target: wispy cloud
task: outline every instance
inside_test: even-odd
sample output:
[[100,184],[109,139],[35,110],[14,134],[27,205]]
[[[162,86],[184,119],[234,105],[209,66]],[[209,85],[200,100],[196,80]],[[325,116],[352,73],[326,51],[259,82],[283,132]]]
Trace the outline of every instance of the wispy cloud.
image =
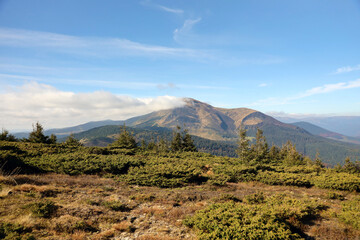
[[292,104],[296,103],[293,101],[316,95],[328,93],[343,90],[356,88],[360,88],[360,79],[358,79],[358,80],[346,82],[341,82],[333,84],[327,84],[309,89],[294,96],[287,97],[283,98],[273,97],[265,99],[261,99],[257,101],[250,104],[248,105],[253,106],[270,106],[279,105]]
[[57,52],[62,52],[76,54],[84,54],[92,56],[110,57],[115,56],[148,56],[152,57],[156,56],[169,57],[183,57],[200,58],[208,56],[205,52],[186,48],[175,48],[163,46],[145,44],[132,41],[127,39],[115,38],[82,37],[60,34],[47,32],[33,31],[17,29],[0,28],[0,46],[31,48],[45,48]]
[[262,83],[257,86],[261,87],[267,87],[269,85],[266,83]]
[[3,116],[0,121],[0,126],[9,129],[19,129],[30,128],[32,123],[39,121],[44,123],[45,127],[53,127],[68,126],[87,122],[90,120],[99,120],[110,119],[119,120],[148,113],[155,111],[183,106],[184,104],[183,99],[171,96],[162,96],[151,98],[138,98],[122,95],[116,95],[109,92],[102,91],[98,91],[86,93],[77,93],[59,90],[49,85],[34,82],[13,88],[5,93],[0,93],[0,99],[1,103],[0,110]]
[[162,5],[156,4],[152,2],[149,0],[143,0],[145,1],[141,1],[140,4],[151,7],[157,9],[167,12],[177,14],[182,14],[185,12],[181,9],[177,8],[173,8]]
[[335,71],[335,74],[348,73],[348,72],[359,71],[360,69],[360,63],[359,65],[353,66],[347,66],[339,68]]
[[342,82],[334,84],[326,84],[322,86],[316,87],[308,90],[298,96],[297,95],[297,99],[319,94],[322,94],[332,92],[346,89],[359,88],[360,86],[360,79],[357,80],[348,82]]
[[179,88],[173,83],[168,83],[166,84],[158,84],[157,87],[158,89],[163,90],[170,89],[174,89]]
[[105,80],[99,79],[91,79],[65,78],[43,77],[36,77],[24,75],[16,74],[6,74],[0,73],[0,84],[3,83],[3,89],[0,89],[1,90],[5,91],[5,87],[8,88],[6,84],[7,82],[17,83],[17,85],[26,84],[30,82],[35,82],[47,85],[52,84],[67,84],[71,85],[84,86],[84,85],[93,87],[109,89],[132,90],[163,90],[172,89],[176,90],[187,89],[210,90],[227,90],[231,89],[228,87],[212,85],[205,85],[183,84],[176,84],[171,82],[167,83],[152,82],[136,81],[127,81],[116,79]]
[[193,35],[192,30],[195,24],[196,24],[201,21],[201,18],[198,18],[194,19],[189,19],[185,20],[185,21],[181,28],[179,28],[175,29],[173,33],[173,37],[176,42],[180,43],[184,42],[184,40],[188,41],[189,38],[193,38]]
[[289,113],[281,111],[273,111],[271,112],[267,112],[265,113],[273,117],[281,119],[281,120],[288,119],[288,121],[283,121],[286,122],[292,122],[299,121],[299,119],[316,118],[317,118],[336,116],[340,114],[331,113],[323,114],[316,114],[298,113]]
[[182,9],[178,9],[166,7],[161,5],[157,5],[158,8],[164,11],[177,14],[183,14],[184,12]]

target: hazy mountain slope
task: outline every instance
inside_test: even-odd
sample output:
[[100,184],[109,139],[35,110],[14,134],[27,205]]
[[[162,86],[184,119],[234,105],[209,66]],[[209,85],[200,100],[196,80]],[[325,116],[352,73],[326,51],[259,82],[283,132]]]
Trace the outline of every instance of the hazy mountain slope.
[[291,123],[302,121],[308,122],[331,131],[342,134],[347,136],[356,137],[360,137],[360,116],[335,116],[331,117],[306,117],[302,118],[280,117],[274,117],[277,119],[284,122]]
[[[74,134],[74,137],[78,139],[86,146],[100,146],[104,147],[115,141],[117,134],[119,134],[121,129],[120,126],[108,125],[110,126],[104,126],[91,129],[80,133]],[[218,141],[214,141],[195,136],[191,136],[195,144],[199,151],[221,156],[228,156],[235,157],[236,155],[235,151],[237,147],[235,143],[224,142]],[[161,138],[166,140],[170,142],[172,138],[173,132],[172,130],[165,128],[156,127],[140,128],[135,128],[127,127],[127,131],[131,132],[135,137],[139,144],[143,139],[147,143],[151,141],[157,141]],[[65,137],[59,140],[64,141]]]
[[344,142],[352,143],[356,144],[360,144],[360,140],[359,138],[349,137],[338,133],[332,132],[330,131],[310,123],[306,122],[296,122],[291,124],[302,128],[312,134],[330,139],[336,140]]
[[[58,136],[59,137],[67,136],[71,134],[72,133],[77,133],[88,130],[94,128],[107,125],[119,125],[124,123],[124,121],[123,121],[103,120],[105,121],[94,121],[79,125],[71,127],[65,128],[60,128],[45,130],[43,134],[48,135],[54,134]],[[29,134],[29,132],[23,132],[21,133],[14,133],[15,137],[20,138],[27,138]]]

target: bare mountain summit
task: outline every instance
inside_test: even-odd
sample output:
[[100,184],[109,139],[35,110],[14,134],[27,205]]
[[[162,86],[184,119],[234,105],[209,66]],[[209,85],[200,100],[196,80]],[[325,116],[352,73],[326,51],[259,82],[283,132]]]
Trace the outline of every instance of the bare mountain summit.
[[190,134],[213,140],[224,140],[233,141],[237,139],[240,126],[248,128],[270,126],[276,126],[282,128],[299,129],[295,126],[283,123],[273,118],[255,110],[246,108],[238,108],[232,109],[218,108],[191,98],[185,98],[186,105],[182,107],[155,112],[142,116],[133,118],[126,121],[129,126],[140,127],[153,127],[153,126],[170,128],[174,129],[177,126],[185,127],[189,130]]

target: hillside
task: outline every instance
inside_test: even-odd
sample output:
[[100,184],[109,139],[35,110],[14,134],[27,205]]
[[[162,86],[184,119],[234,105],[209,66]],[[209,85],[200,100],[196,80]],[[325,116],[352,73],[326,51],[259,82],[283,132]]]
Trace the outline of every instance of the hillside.
[[[345,138],[339,139],[337,134],[321,129],[316,126],[310,126],[305,124],[295,125],[283,123],[273,118],[258,111],[246,108],[227,109],[214,107],[206,103],[201,102],[194,99],[185,99],[186,105],[182,107],[154,112],[146,115],[140,116],[126,120],[126,125],[132,127],[131,131],[134,133],[139,142],[143,139],[148,142],[152,139],[156,141],[158,137],[170,140],[172,136],[172,130],[179,126],[186,128],[193,137],[196,145],[200,151],[222,156],[236,156],[235,151],[239,128],[242,126],[248,130],[248,135],[252,140],[255,135],[258,127],[263,130],[269,145],[274,145],[281,146],[290,140],[294,143],[300,152],[313,158],[318,151],[321,157],[325,163],[332,165],[339,163],[343,163],[345,158],[349,156],[354,160],[358,159],[360,155],[360,145],[353,144],[339,141],[340,140],[353,141],[353,138]],[[74,136],[79,139],[87,146],[105,146],[114,141],[116,135],[121,129],[117,126],[125,121],[109,121],[91,122],[69,128],[59,129],[52,129],[44,132],[48,135],[52,133],[57,134],[60,140],[72,133],[78,133]]]
[[313,124],[328,130],[348,136],[360,138],[360,116],[341,116],[323,117],[319,117],[313,116],[315,117],[304,117],[300,118],[284,117],[274,117],[280,121],[288,123],[292,123],[296,122],[303,121]]
[[217,239],[357,239],[360,233],[360,195],[360,163],[348,163],[342,167],[324,168],[316,162],[301,157],[291,149],[285,154],[271,154],[250,162],[245,159],[214,156],[206,153],[163,150],[164,151],[145,150],[141,148],[128,149],[117,146],[105,147],[88,147],[60,143],[54,144],[0,141],[0,164],[2,168],[0,176],[0,239],[75,239],[137,239],[142,240]]
[[[115,140],[121,129],[120,126],[110,125],[91,129],[80,133],[74,134],[75,138],[80,140],[86,146],[97,146],[104,147],[115,141]],[[203,138],[196,136],[191,136],[196,146],[199,151],[212,154],[219,156],[225,156],[236,157],[236,144],[231,142],[215,141]],[[157,127],[139,128],[135,128],[127,127],[127,130],[132,133],[135,137],[136,141],[139,143],[143,140],[148,144],[151,140],[156,142],[160,139],[164,139],[169,142],[171,141],[173,134],[172,130],[165,128]],[[65,138],[61,138],[60,141],[65,141]]]
[[[49,135],[54,134],[58,136],[58,137],[62,137],[67,136],[73,133],[77,133],[89,130],[97,127],[109,125],[118,125],[123,124],[124,121],[123,121],[103,120],[105,121],[94,121],[79,125],[78,125],[71,127],[63,128],[49,129],[45,131],[44,132],[45,135]],[[27,138],[29,134],[29,132],[18,132],[20,133],[15,133],[14,136],[18,138]]]
[[339,141],[357,144],[360,144],[360,138],[349,137],[338,133],[333,132],[315,125],[307,122],[296,122],[291,124],[304,129],[314,135],[315,135]]
[[227,109],[221,108],[217,108],[194,99],[185,99],[186,104],[184,107],[160,111],[154,112],[146,115],[133,118],[126,120],[127,125],[135,127],[150,127],[155,126],[173,129],[177,126],[184,126],[189,130],[190,134],[201,137],[213,140],[236,141],[238,135],[238,131],[241,126],[249,128],[267,125],[277,126],[289,129],[300,130],[292,125],[285,124],[275,119],[260,112],[246,108]]
[[137,128],[161,127],[173,129],[178,125],[183,126],[188,129],[190,134],[204,138],[219,141],[225,141],[235,143],[237,140],[239,128],[242,126],[248,129],[248,136],[255,136],[256,130],[258,128],[262,129],[270,145],[274,144],[280,146],[284,144],[289,140],[296,144],[298,150],[304,154],[314,158],[318,151],[324,161],[331,164],[342,163],[347,155],[355,159],[360,155],[360,146],[329,139],[319,136],[315,136],[302,128],[289,124],[283,123],[269,116],[255,110],[244,108],[229,109],[217,108],[205,103],[192,99],[186,99],[186,104],[184,107],[160,111],[137,117],[126,120],[127,125]]

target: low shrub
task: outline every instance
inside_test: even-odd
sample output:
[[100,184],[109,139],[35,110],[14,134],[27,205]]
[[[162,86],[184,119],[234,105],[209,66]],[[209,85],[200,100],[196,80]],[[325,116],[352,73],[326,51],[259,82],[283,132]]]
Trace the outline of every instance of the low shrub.
[[311,187],[312,185],[307,175],[291,173],[273,172],[266,171],[264,172],[259,172],[256,177],[255,179],[260,182],[271,185],[281,185],[290,186],[307,187]]
[[341,194],[334,192],[328,192],[327,194],[327,198],[329,199],[336,200],[334,199],[342,201],[345,200],[345,197]]
[[258,199],[250,205],[245,203],[236,203],[232,201],[228,201],[224,203],[218,203],[211,205],[205,209],[197,212],[194,216],[186,218],[183,222],[186,226],[194,228],[199,238],[203,240],[212,239],[289,239],[302,239],[302,230],[297,227],[302,224],[296,224],[311,218],[316,218],[323,206],[313,201],[302,201],[280,195],[277,195],[269,198],[265,198],[259,202],[260,194],[256,196],[254,194],[251,199]]
[[118,211],[125,212],[129,211],[132,209],[126,204],[125,204],[120,201],[106,201],[102,203],[102,205],[114,211]]
[[33,236],[29,234],[29,229],[25,228],[26,227],[17,224],[13,224],[5,222],[0,222],[0,239],[9,240],[15,240],[13,239],[20,240],[35,240],[35,238]]
[[259,192],[261,193],[257,193],[245,196],[244,198],[244,202],[248,204],[257,204],[264,203],[265,201],[265,195],[264,197],[263,192]]
[[328,172],[314,177],[312,181],[314,185],[320,188],[339,190],[353,191],[360,192],[360,177],[356,175],[347,173],[342,173],[344,172],[337,173],[334,171],[330,171]]
[[44,218],[49,218],[55,213],[58,208],[58,207],[54,202],[47,200],[45,201],[43,201],[30,204],[25,207],[28,207],[33,215],[37,217]]
[[338,214],[338,218],[343,222],[347,224],[351,225],[355,228],[359,230],[360,230],[360,197],[357,197],[352,200],[342,203],[342,209],[340,213]]

